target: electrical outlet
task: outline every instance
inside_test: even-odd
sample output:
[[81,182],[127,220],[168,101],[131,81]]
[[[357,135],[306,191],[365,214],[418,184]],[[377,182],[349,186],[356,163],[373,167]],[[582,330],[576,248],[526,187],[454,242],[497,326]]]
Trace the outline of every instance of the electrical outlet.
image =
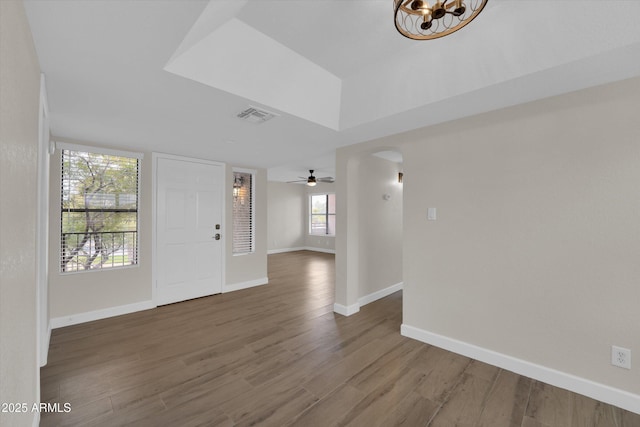
[[623,368],[627,369],[631,369],[631,351],[625,348],[614,346],[612,346],[611,361],[612,365]]

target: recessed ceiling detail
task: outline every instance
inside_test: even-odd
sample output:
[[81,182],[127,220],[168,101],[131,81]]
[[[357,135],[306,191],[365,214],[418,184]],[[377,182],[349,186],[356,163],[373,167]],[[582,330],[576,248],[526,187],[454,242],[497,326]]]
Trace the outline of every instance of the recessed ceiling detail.
[[[359,69],[339,75],[331,70],[343,70],[339,65],[324,60],[322,44],[328,27],[306,19],[302,29],[291,14],[296,10],[312,13],[307,2],[241,0],[237,1],[211,0],[164,69],[172,73],[227,92],[336,131],[342,131],[429,106],[439,112],[438,103],[510,81],[611,50],[613,46],[611,34],[594,24],[601,14],[598,7],[585,7],[576,12],[570,2],[555,2],[554,7],[558,12],[542,22],[523,20],[514,25],[513,9],[496,0],[484,7],[486,0],[472,0],[466,13],[476,14],[484,8],[482,25],[475,26],[475,33],[461,32],[426,45],[400,44],[392,51],[390,44],[399,42],[388,29],[370,34],[357,33],[358,40],[352,39],[338,42],[352,46],[351,55],[368,55],[362,48],[368,38],[380,39],[378,62],[361,64]],[[368,3],[367,11],[373,18],[379,13],[389,21],[390,16],[388,0],[376,2],[353,0],[343,12],[356,15],[352,5]],[[616,41],[639,42],[640,36],[628,15],[620,18]],[[540,7],[539,1],[518,1],[518,12],[525,16],[535,16]],[[533,30],[546,34],[562,33],[562,37],[554,37],[551,50],[537,38],[528,37]],[[346,2],[328,0],[323,6],[340,8]],[[571,23],[555,18],[571,15]],[[301,45],[296,39],[306,40],[307,44]],[[403,4],[408,0],[394,0]],[[501,49],[487,49],[490,45]],[[528,92],[527,87],[517,92]],[[322,61],[323,67],[313,61]],[[521,96],[514,92],[512,98]]]
[[[336,148],[514,105],[640,75],[640,32],[636,21],[640,11],[639,0],[576,1],[568,0],[491,0],[470,27],[424,44],[399,36],[393,25],[393,0],[217,0],[115,1],[23,0],[41,67],[46,76],[52,133],[57,137],[117,146],[138,151],[156,151],[211,159],[269,170],[269,179],[288,181],[310,167],[332,173]],[[234,116],[251,105],[281,115],[266,126],[249,126]],[[615,25],[603,25],[603,6],[606,2],[607,10],[625,10],[615,16]],[[554,11],[540,20],[540,10]]]
[[[211,32],[205,34],[200,19],[196,30],[201,38],[196,42],[191,31],[181,46],[164,69],[172,73],[245,98],[338,131],[342,82],[339,78],[296,52],[236,18],[231,18],[227,22],[213,26]],[[208,9],[219,7],[220,3],[215,1],[209,3],[202,16],[209,15]],[[187,38],[189,42],[185,48]]]

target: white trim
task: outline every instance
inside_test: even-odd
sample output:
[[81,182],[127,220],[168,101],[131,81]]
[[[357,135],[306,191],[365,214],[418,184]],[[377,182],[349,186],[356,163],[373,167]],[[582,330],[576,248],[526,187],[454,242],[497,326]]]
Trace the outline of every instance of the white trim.
[[[39,411],[35,411],[33,420],[32,425],[34,427],[38,427],[40,424],[40,413]],[[40,403],[40,399],[38,397],[38,404]]]
[[62,150],[69,150],[82,152],[86,152],[98,154],[102,154],[114,156],[134,158],[141,160],[144,158],[144,154],[139,152],[124,151],[84,145],[64,142],[56,142],[56,148]]
[[46,366],[47,362],[50,332],[48,279],[49,267],[48,263],[49,251],[49,207],[50,175],[50,153],[49,149],[50,135],[49,113],[45,75],[41,72],[40,79],[40,92],[38,116],[39,121],[38,128],[37,183],[37,210],[36,239],[38,243],[36,250],[36,329],[37,340],[36,345],[37,369],[37,395],[40,396],[40,367]]
[[157,307],[153,301],[142,301],[135,303],[103,309],[88,312],[80,313],[74,315],[59,317],[51,319],[51,325],[53,329],[98,320],[123,315],[145,310],[152,309]]
[[301,249],[304,250],[319,252],[326,253],[335,254],[335,249],[320,248],[314,247],[310,247],[308,246]]
[[49,348],[52,331],[51,321],[52,320],[48,319],[47,324],[47,330],[46,334],[43,338],[44,342],[43,341],[43,346],[41,350],[42,352],[40,355],[40,367],[44,367],[48,361],[48,348]]
[[268,284],[268,277],[263,277],[263,278],[232,284],[224,285],[222,292],[225,293],[245,289],[254,287]]
[[307,250],[306,247],[296,247],[292,248],[271,249],[267,251],[267,254],[275,254],[289,252],[293,252],[298,251]]
[[333,311],[344,316],[350,316],[360,311],[361,307],[403,289],[403,282],[398,283],[388,287],[372,293],[359,298],[357,303],[347,306],[341,305],[343,304],[334,303]]
[[158,153],[152,151],[151,177],[152,175],[151,209],[152,207],[151,232],[151,267],[151,291],[152,296],[151,299],[157,306],[157,292],[156,288],[157,278],[156,266],[157,256],[156,250],[157,240],[157,206],[156,208],[157,200],[157,165]]
[[[328,204],[328,196],[333,194],[334,198],[334,204],[338,203],[335,198],[336,194],[335,191],[329,192],[325,191],[309,192],[308,190],[307,195],[308,200],[307,203],[306,215],[307,227],[307,236],[312,237],[328,237],[335,238],[335,229],[333,234],[315,234],[311,232],[312,214],[312,196],[327,195],[327,206]],[[327,229],[328,225],[329,215],[332,215],[337,218],[335,212],[331,214],[326,213],[327,219]],[[335,205],[334,208],[335,211]]]
[[361,307],[392,294],[398,291],[403,289],[403,282],[398,283],[383,289],[377,291],[359,298],[358,301],[359,306]]
[[309,251],[320,252],[324,253],[335,254],[335,249],[329,249],[305,246],[303,247],[286,248],[276,249],[271,249],[267,251],[267,254],[275,254],[288,252],[303,251]]
[[247,173],[255,175],[257,174],[257,170],[255,169],[251,169],[238,167],[232,166],[232,172]]
[[640,414],[640,395],[635,394],[570,374],[494,351],[408,325],[402,323],[401,330],[401,335],[429,344],[481,361],[515,373],[584,395],[603,402],[614,405],[635,413]]
[[345,306],[341,304],[335,303],[334,304],[333,311],[338,314],[345,316],[350,316],[360,311],[360,307],[358,303],[349,306]]

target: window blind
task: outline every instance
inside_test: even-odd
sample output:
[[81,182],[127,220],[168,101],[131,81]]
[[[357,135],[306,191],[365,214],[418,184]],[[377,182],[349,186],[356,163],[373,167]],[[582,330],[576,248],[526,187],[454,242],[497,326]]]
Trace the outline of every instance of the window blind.
[[108,154],[63,149],[61,171],[61,233],[60,272],[70,272],[118,267],[138,264],[137,238],[139,159]]
[[233,254],[239,254],[254,252],[254,203],[253,174],[248,172],[234,172],[233,189]]

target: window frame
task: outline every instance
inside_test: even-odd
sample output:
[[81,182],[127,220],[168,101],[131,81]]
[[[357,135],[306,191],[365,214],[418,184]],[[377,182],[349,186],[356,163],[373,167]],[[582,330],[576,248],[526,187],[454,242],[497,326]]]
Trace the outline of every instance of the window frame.
[[[308,196],[308,236],[335,237],[335,223],[336,225],[335,216],[336,218],[335,196],[335,192],[324,192],[320,193],[310,193]],[[324,216],[326,225],[325,229],[325,233],[313,233],[313,216]],[[313,213],[313,198],[318,196],[325,196],[325,203],[326,207],[325,212],[320,214],[316,213]],[[330,216],[334,217],[334,228],[330,234],[329,232]],[[330,209],[329,196],[333,196],[334,204],[333,209],[334,213],[330,213]]]
[[[58,175],[60,180],[59,185],[60,193],[58,198],[59,206],[58,211],[60,215],[59,219],[58,246],[57,262],[58,266],[57,270],[59,275],[67,275],[99,272],[132,268],[139,267],[142,257],[140,252],[141,242],[141,201],[142,199],[141,188],[144,154],[139,152],[125,151],[85,145],[62,142],[55,142],[55,149],[60,152],[60,169]],[[135,263],[119,265],[115,265],[102,268],[88,269],[76,269],[69,271],[63,271],[62,267],[63,253],[63,196],[64,181],[63,172],[63,164],[64,160],[63,151],[67,151],[121,157],[137,160],[136,206],[135,253]]]
[[[255,193],[257,170],[251,169],[232,167],[232,194],[231,213],[232,217],[231,222],[231,250],[232,256],[243,256],[252,254],[256,252],[256,205],[255,201],[256,195],[256,191]],[[236,224],[235,219],[235,202],[236,198],[235,191],[235,174],[237,173],[251,175],[251,184],[249,196],[251,216],[250,221],[250,250],[246,251],[235,251],[234,247],[236,230],[235,229]]]

